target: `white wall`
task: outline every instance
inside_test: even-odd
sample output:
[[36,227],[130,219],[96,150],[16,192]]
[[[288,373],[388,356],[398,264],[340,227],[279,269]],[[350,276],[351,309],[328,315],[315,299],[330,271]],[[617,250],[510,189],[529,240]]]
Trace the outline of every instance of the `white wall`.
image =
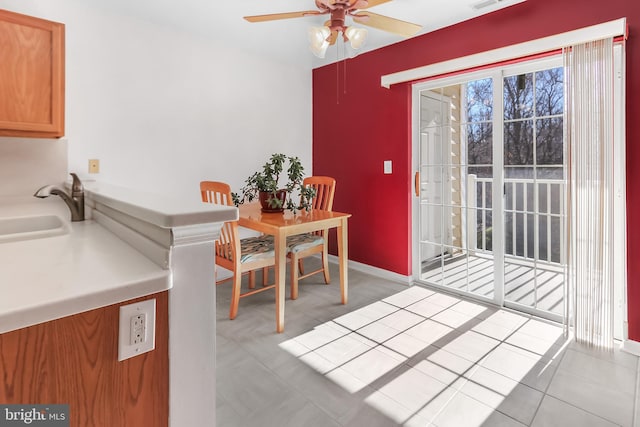
[[[65,138],[56,139],[18,138],[0,138],[0,197],[9,196],[29,196],[34,194],[39,187],[51,184],[60,184],[67,179],[67,143]],[[0,204],[9,202],[0,199]]]
[[0,8],[65,23],[66,27],[66,131],[69,170],[86,176],[88,158],[100,158],[101,173],[92,177],[104,182],[163,193],[183,194],[188,191],[199,197],[198,186],[199,180],[224,180],[237,190],[246,177],[261,165],[272,152],[280,152],[301,157],[307,171],[311,174],[311,74],[308,70],[278,63],[228,47],[224,40],[210,40],[172,28],[113,13],[80,0],[0,0]]

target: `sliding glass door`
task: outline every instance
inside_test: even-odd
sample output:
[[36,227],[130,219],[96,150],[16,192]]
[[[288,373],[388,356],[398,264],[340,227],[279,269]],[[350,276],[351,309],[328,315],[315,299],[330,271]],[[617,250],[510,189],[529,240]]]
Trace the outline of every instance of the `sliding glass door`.
[[419,85],[414,88],[414,156],[417,168],[414,225],[414,240],[416,281],[559,320],[563,309],[565,200],[564,172],[562,70],[554,61],[547,60],[511,68],[477,73]]
[[556,67],[529,72],[525,70],[512,70],[503,79],[503,105],[504,141],[503,145],[504,229],[504,278],[505,304],[528,311],[548,313],[548,317],[560,319],[564,311],[563,301],[565,278],[566,173],[564,163],[563,113],[564,109],[563,82],[563,68]]

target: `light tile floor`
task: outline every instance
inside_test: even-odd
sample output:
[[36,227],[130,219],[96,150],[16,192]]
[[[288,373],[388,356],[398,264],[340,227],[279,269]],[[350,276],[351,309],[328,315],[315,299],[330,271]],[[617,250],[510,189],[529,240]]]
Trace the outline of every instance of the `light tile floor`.
[[[217,427],[386,426],[435,426],[439,427],[508,426],[634,426],[637,401],[638,358],[620,351],[602,352],[565,340],[558,326],[532,317],[484,305],[421,287],[409,287],[350,269],[349,305],[340,305],[339,284],[324,285],[320,275],[301,282],[299,299],[286,301],[285,333],[276,335],[273,293],[265,292],[242,300],[237,319],[227,319],[230,294],[229,284],[219,286],[217,294]],[[332,266],[334,281],[339,276]]]

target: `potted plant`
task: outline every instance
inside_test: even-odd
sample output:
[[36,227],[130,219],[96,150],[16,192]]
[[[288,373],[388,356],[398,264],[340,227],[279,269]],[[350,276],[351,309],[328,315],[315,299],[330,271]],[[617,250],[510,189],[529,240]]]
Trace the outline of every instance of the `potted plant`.
[[[282,212],[285,208],[294,211],[301,209],[309,210],[311,206],[311,200],[315,195],[315,190],[310,187],[303,187],[302,183],[304,178],[304,168],[299,158],[290,156],[280,153],[271,154],[270,159],[263,165],[262,170],[254,173],[245,180],[245,185],[241,188],[239,193],[232,193],[233,202],[237,206],[245,201],[250,202],[256,199],[260,200],[263,212]],[[279,186],[280,175],[285,171],[285,164],[289,164],[286,170],[287,181],[283,188]],[[300,196],[298,205],[293,200],[293,194],[296,190]]]

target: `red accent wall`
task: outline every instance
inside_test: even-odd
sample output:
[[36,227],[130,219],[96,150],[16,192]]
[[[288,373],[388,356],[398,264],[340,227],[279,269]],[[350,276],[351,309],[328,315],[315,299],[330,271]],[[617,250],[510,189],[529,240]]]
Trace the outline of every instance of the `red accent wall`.
[[[640,81],[640,3],[636,0],[609,0],[605,2],[590,0],[529,0],[523,3],[347,60],[313,70],[313,174],[334,176],[337,181],[334,210],[353,213],[349,226],[349,259],[404,275],[411,275],[411,196],[413,185],[413,169],[411,161],[411,88],[408,84],[395,85],[390,90],[380,87],[380,76],[387,74],[439,62],[576,29],[624,17],[628,18],[629,34],[627,43],[626,140],[627,160],[628,314],[630,339],[640,341],[640,275],[640,238],[640,193],[633,190],[640,181],[640,122],[639,118]],[[383,175],[383,160],[393,160],[393,175]]]

